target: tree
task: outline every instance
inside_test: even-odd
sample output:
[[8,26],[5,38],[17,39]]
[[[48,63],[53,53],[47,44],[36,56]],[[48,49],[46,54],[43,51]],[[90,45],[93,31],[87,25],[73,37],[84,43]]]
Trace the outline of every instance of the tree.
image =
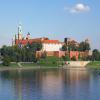
[[40,51],[42,48],[42,44],[40,43],[31,43],[33,44],[28,43],[26,46],[26,48],[27,48],[33,51]]
[[68,54],[66,54],[66,55],[62,57],[64,61],[70,61],[70,58]]
[[71,50],[69,51],[77,51],[78,49],[78,48],[75,44],[71,44],[67,47]]
[[76,57],[74,55],[71,59],[72,61],[76,61]]
[[36,62],[37,60],[36,55],[36,51],[40,51],[42,48],[42,44],[40,43],[35,43],[29,44],[29,43],[25,46],[27,58],[27,61],[30,61],[33,62],[31,61]]
[[10,64],[10,58],[7,56],[6,55],[3,59],[3,65],[5,66],[9,66]]
[[40,51],[42,48],[42,44],[40,43],[34,43],[30,44],[28,43],[27,45],[22,47],[21,49],[20,46],[17,45],[13,46],[3,46],[0,50],[1,55],[4,59],[6,56],[10,56],[9,57],[12,63],[13,62],[30,62],[35,61],[36,63],[36,51]]
[[62,46],[62,51],[68,51],[66,50],[71,51],[77,51],[78,49],[78,47],[74,44],[67,44],[69,45],[65,44]]
[[79,45],[79,51],[83,51],[90,50],[90,44],[85,42],[81,42]]
[[100,60],[100,53],[98,49],[94,49],[92,55],[92,59],[98,61]]
[[67,51],[67,45],[65,43],[62,47],[62,51]]

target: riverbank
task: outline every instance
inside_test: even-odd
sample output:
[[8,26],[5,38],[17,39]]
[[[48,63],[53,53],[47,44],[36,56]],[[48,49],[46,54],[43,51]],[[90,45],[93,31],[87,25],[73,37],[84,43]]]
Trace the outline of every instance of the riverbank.
[[1,63],[0,66],[1,71],[2,69],[4,70],[8,69],[6,70],[11,70],[12,67],[12,70],[21,69],[34,69],[38,68],[36,69],[41,68],[46,68],[44,69],[51,68],[58,68],[63,66],[63,64],[61,63],[63,63],[62,59],[55,57],[49,57],[41,59],[35,63],[33,62],[16,62],[18,63],[14,62],[12,62],[11,61],[10,66],[6,66],[4,67]]
[[[61,64],[53,62],[52,63],[50,62],[44,62],[38,63],[28,62],[24,62],[16,63],[14,62],[9,65],[11,66],[2,66],[4,65],[0,64],[0,71],[13,70],[22,70],[35,69],[52,69],[63,68],[63,65],[60,63]],[[85,68],[96,70],[100,70],[100,61],[93,61],[89,63],[88,63],[86,67]],[[80,67],[74,67],[77,68],[82,68]]]
[[83,68],[89,63],[91,62],[89,61],[68,61],[64,62],[66,63],[65,67],[73,67],[78,68],[76,67],[82,68],[83,66]]
[[100,70],[100,61],[92,61],[88,64],[87,65],[86,67],[90,69],[99,70]]
[[41,63],[37,64],[39,63],[28,62],[24,62],[16,63],[14,62],[9,65],[11,66],[2,66],[4,65],[0,64],[0,71],[13,70],[24,70],[37,69],[54,69],[61,68],[61,67],[54,63],[49,64],[47,63],[43,63],[45,64]]
[[4,67],[0,68],[0,71],[6,71],[19,70],[29,70],[42,69],[59,69],[61,67],[43,67],[38,66],[34,67],[14,67],[16,68],[10,67]]

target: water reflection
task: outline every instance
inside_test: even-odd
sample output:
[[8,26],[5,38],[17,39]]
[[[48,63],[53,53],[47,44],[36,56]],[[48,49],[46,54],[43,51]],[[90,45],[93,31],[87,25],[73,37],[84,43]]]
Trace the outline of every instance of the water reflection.
[[[94,78],[90,78],[94,76],[93,74],[91,75],[88,71],[72,70],[62,70],[54,69],[52,70],[28,70],[10,71],[6,71],[0,72],[0,100],[52,100],[50,99],[55,100],[83,100],[87,99],[88,100],[92,100],[91,95],[93,94],[94,84],[96,82],[92,81],[94,80]],[[98,82],[100,82],[100,79],[96,78],[98,79]],[[4,94],[4,92],[5,91],[8,93]],[[100,86],[100,84],[97,85]],[[98,91],[100,91],[99,89]],[[8,97],[9,95],[9,99]]]
[[68,70],[63,70],[63,78],[65,79],[63,79],[65,83],[70,85],[75,84],[76,84],[81,81],[89,80],[89,72],[85,70],[83,71],[76,69],[78,70],[74,70],[70,69]]

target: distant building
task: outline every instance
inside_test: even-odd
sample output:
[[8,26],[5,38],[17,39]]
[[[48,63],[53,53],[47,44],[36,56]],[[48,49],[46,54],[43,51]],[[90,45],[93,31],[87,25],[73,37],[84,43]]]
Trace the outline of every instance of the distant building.
[[[58,40],[50,40],[50,39],[46,37],[36,38],[31,38],[31,36],[29,32],[28,32],[26,37],[24,38],[23,36],[21,23],[18,27],[18,32],[19,33],[15,34],[15,38],[13,39],[12,40],[12,45],[20,45],[18,46],[23,47],[29,43],[29,44],[36,43],[41,43],[42,45],[42,49],[41,51],[37,51],[36,54],[37,57],[39,57],[43,55],[45,52],[47,56],[54,56],[61,57],[66,55],[66,51],[62,51],[61,52],[62,47],[64,44],[71,45],[73,44],[78,47],[80,43],[70,38],[66,38],[65,37],[64,42],[62,42]],[[88,51],[86,52],[72,51],[68,52],[68,49],[67,51],[69,54],[69,55],[71,59],[74,55],[78,61],[78,58],[79,54],[83,56],[89,55],[89,52]],[[87,39],[84,41],[87,43],[89,43],[89,40]]]
[[79,45],[79,43],[73,39],[69,38],[65,38],[64,41],[65,44],[70,45],[72,44],[78,47]]
[[15,35],[15,39],[12,40],[12,45],[20,45],[22,47],[28,44],[28,43],[32,44],[30,43],[41,43],[42,45],[42,50],[41,51],[42,53],[45,52],[49,55],[52,56],[54,55],[54,52],[59,52],[61,49],[64,43],[59,41],[60,40],[50,40],[49,38],[45,37],[39,38],[35,38],[31,39],[30,34],[29,32],[26,37],[27,38],[23,38],[22,29],[21,25],[19,25],[18,28],[18,34]]

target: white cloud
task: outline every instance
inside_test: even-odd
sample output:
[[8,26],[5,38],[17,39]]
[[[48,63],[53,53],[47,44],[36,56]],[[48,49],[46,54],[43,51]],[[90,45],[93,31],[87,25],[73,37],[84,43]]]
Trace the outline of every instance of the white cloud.
[[89,12],[90,11],[90,7],[87,5],[80,3],[79,3],[74,6],[69,8],[65,7],[64,9],[70,12],[71,13],[76,13]]

